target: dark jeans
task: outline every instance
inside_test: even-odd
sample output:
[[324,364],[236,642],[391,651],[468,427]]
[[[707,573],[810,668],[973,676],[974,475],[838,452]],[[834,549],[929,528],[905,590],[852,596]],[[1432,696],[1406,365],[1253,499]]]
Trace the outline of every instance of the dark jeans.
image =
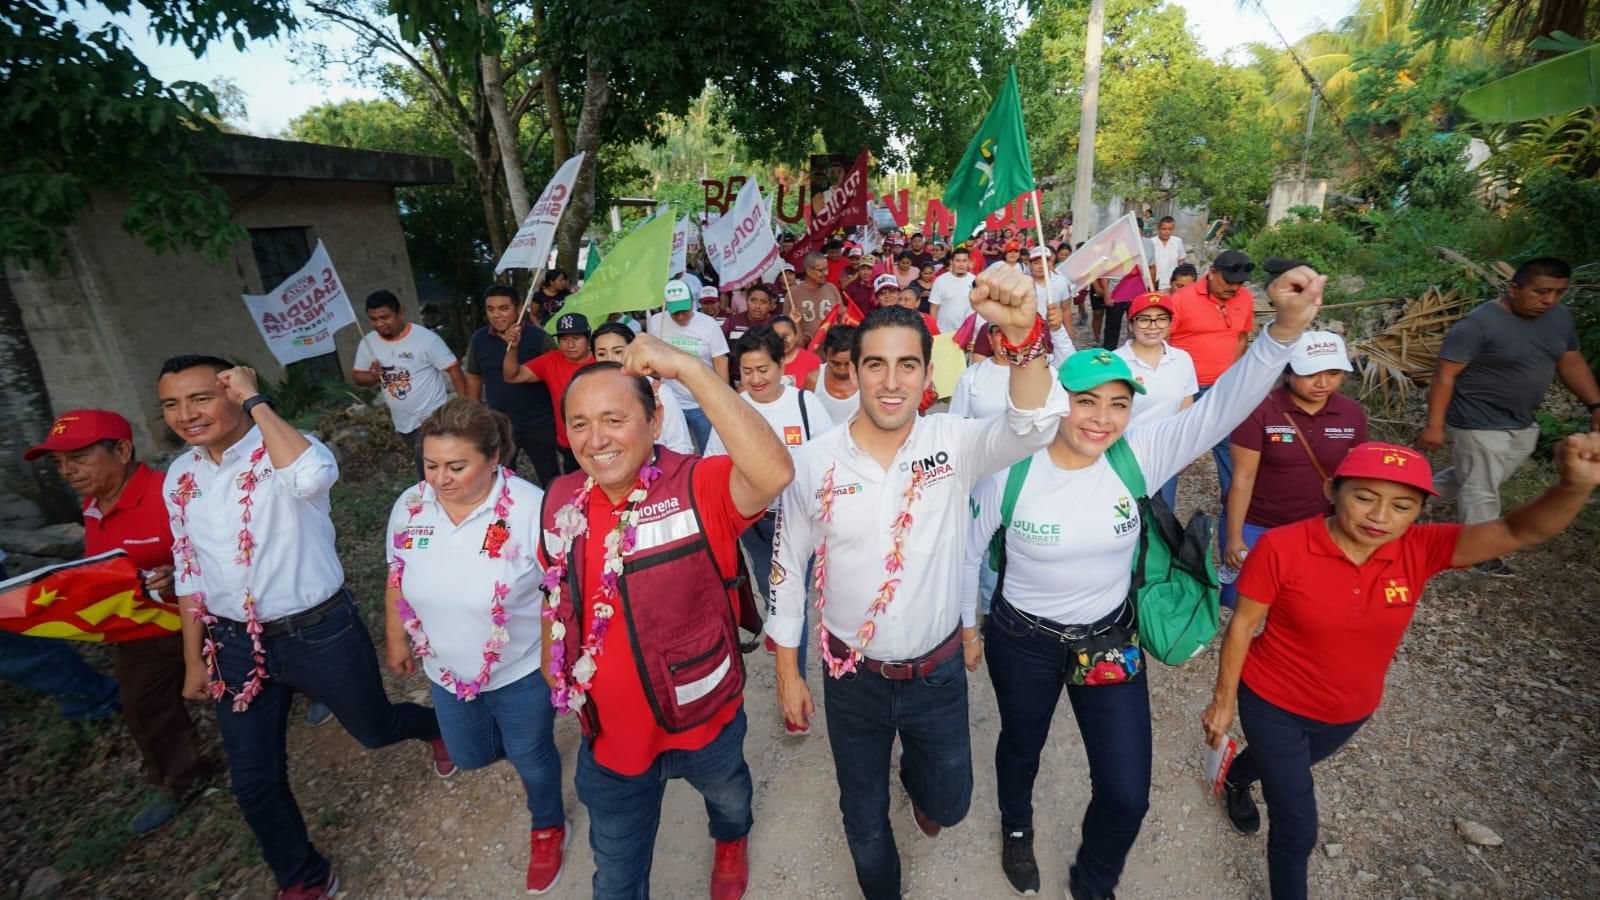
[[411,450],[415,469],[418,481],[424,480],[425,474],[420,432],[420,427],[410,432],[400,433],[400,436]]
[[558,458],[558,446],[555,433],[555,426],[553,422],[544,425],[513,430],[514,447],[510,461],[513,468],[519,451],[527,456],[535,470],[540,486],[547,488],[560,473]]
[[690,431],[696,453],[704,453],[712,428],[708,418],[699,407],[682,409],[686,423]]
[[1343,724],[1328,724],[1293,714],[1267,701],[1241,683],[1238,693],[1238,716],[1249,745],[1230,766],[1227,781],[1240,788],[1260,780],[1270,816],[1267,849],[1271,898],[1275,900],[1302,900],[1307,897],[1307,864],[1318,837],[1318,818],[1311,767],[1335,752],[1357,732],[1367,719]]
[[[764,598],[770,616],[771,572],[776,520],[776,513],[770,510],[739,535],[740,542],[750,556],[750,575],[754,592],[760,598]],[[809,626],[802,626],[798,648],[798,669],[803,678],[806,671]],[[812,577],[812,562],[808,561],[805,576],[805,583],[810,586]]]
[[1118,302],[1106,304],[1102,336],[1102,348],[1109,350],[1114,350],[1120,345],[1121,335],[1121,327],[1127,310],[1131,303],[1127,302]]
[[892,749],[897,733],[901,742],[900,781],[915,804],[929,818],[944,827],[957,825],[968,813],[973,785],[968,714],[967,680],[961,652],[956,654],[924,678],[893,682],[863,669],[842,678],[824,677],[824,709],[839,791],[839,806],[859,885],[867,900],[897,900],[901,894],[901,865],[889,817],[889,779]]
[[119,686],[123,715],[129,732],[142,757],[147,777],[151,783],[167,787],[180,796],[198,782],[208,779],[212,773],[210,764],[201,755],[197,730],[182,694],[185,666],[181,633],[162,637],[118,644],[114,655],[114,673]]
[[597,763],[587,738],[580,745],[574,778],[576,793],[590,814],[589,839],[596,867],[591,894],[597,900],[620,898],[647,900],[655,840],[660,821],[662,800],[668,780],[681,777],[702,794],[709,820],[710,837],[719,842],[735,841],[747,835],[753,824],[751,775],[743,755],[747,724],[743,708],[712,742],[697,750],[669,750],[659,755],[643,774],[624,776]]
[[430,683],[433,704],[444,741],[453,762],[463,770],[482,768],[504,758],[510,761],[524,786],[533,831],[564,825],[561,792],[561,761],[553,740],[554,711],[548,686],[538,670],[511,683],[482,693],[474,701],[460,701],[452,691]]
[[27,689],[51,695],[58,700],[63,718],[73,721],[87,721],[107,718],[118,712],[118,684],[89,666],[67,640],[28,636],[0,630],[0,678]]
[[[431,741],[441,736],[434,710],[412,703],[391,704],[385,693],[374,647],[348,590],[341,590],[345,602],[320,622],[305,628],[262,639],[268,674],[261,691],[244,712],[233,712],[231,696],[214,703],[219,729],[228,758],[234,796],[261,847],[262,854],[280,887],[321,885],[329,875],[329,863],[311,844],[303,818],[290,789],[287,773],[286,737],[292,699],[297,690],[328,706],[348,732],[370,750],[405,740]],[[238,690],[252,666],[250,641],[243,624],[220,618],[209,630],[219,647],[218,664],[230,692]]]
[[994,754],[1002,829],[1033,827],[1032,790],[1052,719],[1063,686],[1067,691],[1088,760],[1092,794],[1082,824],[1083,838],[1073,868],[1078,884],[1092,896],[1109,896],[1115,887],[1149,806],[1153,744],[1147,677],[1116,685],[1085,686],[1066,683],[1074,662],[1066,644],[1054,635],[1033,629],[1002,599],[985,622],[985,656],[996,696],[1002,726]]

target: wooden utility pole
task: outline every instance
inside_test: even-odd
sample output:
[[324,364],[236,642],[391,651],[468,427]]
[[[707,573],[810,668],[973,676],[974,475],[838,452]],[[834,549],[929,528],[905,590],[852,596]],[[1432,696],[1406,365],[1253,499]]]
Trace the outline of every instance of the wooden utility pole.
[[1104,0],[1093,0],[1087,24],[1084,77],[1080,123],[1078,155],[1072,207],[1073,218],[1072,239],[1075,244],[1086,240],[1097,232],[1093,197],[1094,160],[1100,74],[1103,46]]

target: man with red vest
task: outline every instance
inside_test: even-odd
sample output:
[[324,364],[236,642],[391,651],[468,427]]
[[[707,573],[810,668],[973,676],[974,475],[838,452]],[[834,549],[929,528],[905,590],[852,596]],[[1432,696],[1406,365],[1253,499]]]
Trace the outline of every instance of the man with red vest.
[[[643,897],[647,889],[666,780],[682,777],[704,795],[716,850],[710,887],[713,900],[739,898],[748,884],[747,838],[753,822],[751,776],[742,750],[747,725],[742,707],[744,672],[739,646],[739,533],[759,519],[793,476],[789,454],[758,413],[701,361],[645,333],[630,343],[621,362],[597,362],[578,371],[567,387],[561,410],[580,471],[555,480],[545,494],[539,557],[547,573],[543,670],[558,710],[576,713],[584,734],[576,765],[575,790],[590,814],[589,838],[596,867],[592,885],[594,898]],[[661,420],[647,375],[677,381],[691,393],[727,447],[728,455],[703,459],[674,453],[658,444]]]

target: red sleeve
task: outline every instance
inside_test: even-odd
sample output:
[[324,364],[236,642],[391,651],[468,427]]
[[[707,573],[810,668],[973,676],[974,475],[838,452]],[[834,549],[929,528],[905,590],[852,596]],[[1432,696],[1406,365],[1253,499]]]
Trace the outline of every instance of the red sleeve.
[[1282,559],[1284,545],[1293,541],[1293,536],[1300,532],[1297,526],[1286,527],[1270,530],[1263,534],[1248,554],[1235,584],[1238,595],[1266,605],[1271,605],[1279,594],[1286,571]]
[[1408,568],[1420,576],[1415,583],[1425,581],[1439,572],[1450,569],[1455,549],[1464,525],[1453,523],[1437,523],[1422,525],[1413,525],[1401,539],[1407,543],[1405,550],[1410,559]]
[[764,509],[749,517],[742,515],[733,501],[730,482],[733,466],[731,457],[724,455],[702,458],[696,465],[694,473],[695,500],[707,538],[720,567],[731,574],[734,568],[734,557],[738,552],[737,538],[747,528],[766,513]]
[[551,365],[553,361],[552,357],[560,351],[548,351],[532,358],[523,363],[525,368],[539,376],[540,380],[547,382],[551,379],[552,375]]
[[1260,452],[1262,448],[1264,424],[1270,399],[1264,401],[1230,434],[1230,442],[1244,449]]

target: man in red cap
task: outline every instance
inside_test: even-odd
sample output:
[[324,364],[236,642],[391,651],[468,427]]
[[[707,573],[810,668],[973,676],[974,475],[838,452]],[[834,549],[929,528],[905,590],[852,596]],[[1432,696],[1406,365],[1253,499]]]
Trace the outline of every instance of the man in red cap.
[[[43,442],[24,453],[29,461],[49,453],[59,474],[83,499],[84,545],[86,556],[122,549],[145,575],[145,588],[154,595],[173,596],[173,540],[163,499],[163,476],[137,461],[129,422],[116,412],[91,409],[62,413]],[[182,696],[185,668],[181,633],[115,645],[114,670],[126,726],[143,759],[146,775],[156,790],[130,824],[135,833],[146,833],[173,819],[184,799],[211,777],[211,767],[201,754],[198,735]]]

